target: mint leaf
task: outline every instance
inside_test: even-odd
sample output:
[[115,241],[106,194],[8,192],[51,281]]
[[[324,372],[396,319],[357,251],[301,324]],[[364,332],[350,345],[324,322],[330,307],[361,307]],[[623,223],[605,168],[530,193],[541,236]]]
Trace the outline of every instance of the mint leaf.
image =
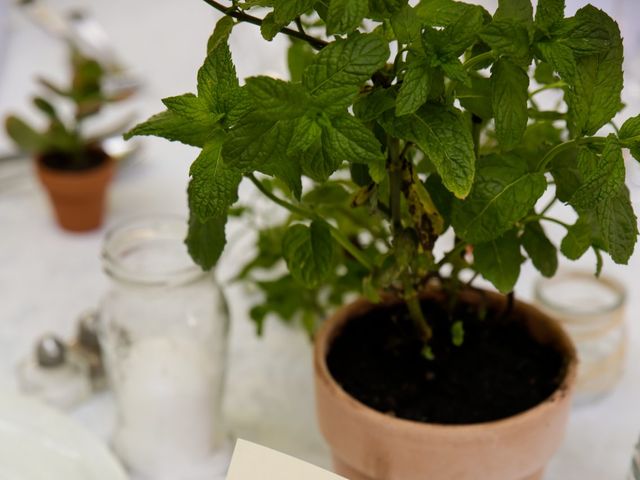
[[503,235],[489,242],[479,244],[474,247],[474,269],[480,273],[483,277],[492,283],[497,289],[503,293],[507,293],[512,291],[519,277],[521,265],[524,260],[520,250],[520,244],[516,230],[511,230]]
[[441,64],[441,67],[446,75],[451,79],[458,82],[468,86],[470,85],[470,78],[466,70],[463,66],[461,62],[458,58],[451,58]]
[[498,0],[498,7],[494,15],[495,20],[512,19],[527,25],[533,24],[533,9],[531,0]]
[[470,76],[470,86],[460,85],[456,87],[456,94],[462,107],[466,110],[486,121],[494,117],[491,95],[492,97],[491,80],[475,74]]
[[472,137],[468,124],[464,121],[460,111],[454,108],[450,109],[436,105],[426,105],[413,114],[396,117],[387,112],[381,121],[386,131],[392,135],[414,142],[423,150],[435,167],[445,186],[459,198],[463,198],[471,191],[475,170],[475,156]]
[[318,139],[322,133],[322,129],[314,119],[307,116],[305,116],[300,118],[296,121],[291,142],[287,149],[288,155],[293,155],[307,151]]
[[610,255],[614,262],[621,264],[627,264],[634,250],[638,234],[638,229],[637,220],[631,204],[629,192],[625,185],[621,185],[616,194],[596,206],[595,213],[595,218],[599,235],[604,243],[603,247]]
[[558,268],[558,260],[557,249],[548,238],[539,222],[530,222],[526,224],[524,232],[521,238],[522,244],[527,253],[531,259],[533,264],[544,277],[552,277],[556,272]]
[[221,155],[223,137],[219,136],[206,144],[190,169],[191,180],[188,188],[189,206],[191,214],[195,216],[202,221],[214,217],[225,217],[228,209],[237,199],[237,190],[242,177],[241,173],[225,164]]
[[251,99],[254,109],[260,112],[261,115],[275,119],[293,119],[303,116],[308,110],[309,98],[301,85],[265,76],[247,78],[246,83],[246,87]]
[[497,155],[493,154],[479,161],[476,181],[469,197],[464,201],[455,201],[452,214],[452,225],[460,237],[472,243],[483,242],[494,239],[511,228],[518,221],[528,214],[548,185],[542,172],[531,172],[525,160],[513,154]]
[[327,19],[327,34],[332,35],[351,32],[359,26],[368,12],[368,0],[331,0],[329,4]]
[[344,160],[353,163],[361,163],[369,166],[372,178],[377,181],[381,180],[379,173],[385,170],[385,158],[382,152],[380,144],[371,131],[358,120],[350,115],[345,115],[331,119],[331,125],[323,125],[322,144],[327,156],[331,159],[333,164],[339,166]]
[[333,242],[329,227],[324,221],[313,221],[309,227],[301,224],[297,224],[290,227],[285,234],[282,243],[282,252],[289,270],[294,278],[308,288],[313,288],[320,284],[331,272],[332,261],[334,250]]
[[407,72],[406,72],[396,100],[396,115],[400,116],[413,113],[427,101],[430,85],[430,74],[431,68],[426,60],[418,59],[408,64]]
[[265,40],[270,41],[276,36],[285,25],[280,24],[276,22],[274,13],[271,12],[265,16],[261,23],[260,30],[262,35]]
[[454,23],[462,16],[471,9],[477,9],[481,11],[484,18],[491,18],[485,9],[479,6],[452,0],[422,0],[415,8],[415,12],[423,21],[427,25],[432,26],[445,27]]
[[570,203],[578,210],[590,210],[595,206],[616,196],[625,182],[625,166],[620,147],[615,137],[611,136],[606,141],[604,150],[600,158],[594,153],[585,148],[580,149],[578,156],[578,170],[582,173],[583,182],[570,199]]
[[226,113],[231,110],[239,94],[240,89],[235,68],[232,62],[231,55],[227,44],[225,43],[220,45],[215,49],[209,52],[202,67],[199,70],[197,76],[197,86],[198,98],[201,99],[210,110],[216,113]]
[[629,148],[631,153],[636,160],[640,161],[640,115],[630,118],[624,122],[619,132],[619,138],[625,147]]
[[388,19],[388,18],[407,4],[407,0],[368,0],[369,6],[370,18],[378,20]]
[[[302,170],[298,156],[287,155],[284,151],[283,153],[274,155],[256,169],[260,172],[272,176],[282,181],[287,186],[294,197],[299,200],[302,193],[302,185],[301,180]],[[289,138],[289,145],[291,141],[294,125],[292,122],[280,123],[277,129],[281,131],[280,138]]]
[[577,68],[576,60],[570,47],[565,44],[558,42],[539,42],[536,46],[543,60],[547,63],[559,74],[562,79],[571,84],[574,82]]
[[216,24],[214,31],[207,43],[207,53],[209,53],[216,49],[222,45],[227,43],[230,35],[234,26],[235,26],[235,22],[233,18],[228,16],[223,16]]
[[622,42],[617,24],[609,17],[601,12],[600,19],[602,26],[607,30],[611,44],[609,49],[602,53],[578,58],[576,62],[576,76],[565,98],[569,107],[568,114],[568,126],[573,136],[593,135],[615,115],[621,108],[621,94],[623,83],[622,65],[623,57]]
[[192,258],[199,266],[205,270],[209,270],[216,264],[222,253],[226,242],[225,229],[227,217],[212,217],[203,222],[194,215],[190,215],[188,233],[185,241],[189,253]]
[[544,31],[548,32],[550,28],[563,20],[564,18],[565,0],[538,0],[536,11],[535,20],[536,25]]
[[177,141],[191,146],[202,147],[210,139],[213,132],[218,126],[218,121],[222,118],[222,114],[214,115],[213,112],[208,120],[200,123],[194,123],[190,117],[181,115],[171,110],[167,110],[151,117],[146,121],[139,124],[123,135],[125,139],[129,139],[135,136],[159,136],[171,141]]
[[394,108],[396,101],[390,89],[379,88],[373,90],[367,94],[359,97],[354,104],[353,107],[354,114],[360,119],[365,122],[371,121],[377,118],[385,112]]
[[560,41],[571,47],[577,57],[604,53],[611,48],[616,48],[616,36],[611,24],[615,22],[604,12],[591,5],[588,5],[578,10],[574,18],[566,19],[553,35],[560,37]]
[[480,34],[480,38],[493,50],[502,56],[506,57],[519,65],[526,67],[531,63],[530,44],[528,31],[524,25],[516,21],[507,19],[503,20],[495,20],[485,27]]
[[588,250],[591,243],[591,226],[589,220],[582,216],[580,216],[576,222],[568,229],[566,234],[561,243],[561,251],[569,260],[577,260]]
[[483,28],[484,20],[483,12],[482,8],[466,8],[464,12],[447,26],[442,32],[442,49],[443,53],[450,54],[457,58],[460,55],[475,42],[477,36]]
[[311,46],[307,42],[295,39],[291,39],[291,44],[288,50],[287,57],[288,66],[292,82],[302,82],[303,73],[307,66],[314,62],[316,54]]
[[420,19],[413,8],[413,7],[406,5],[394,13],[390,20],[392,28],[398,41],[401,43],[408,44],[419,38],[422,25]]
[[516,65],[505,59],[500,59],[493,65],[491,78],[492,94],[492,108],[494,113],[496,133],[499,142],[505,149],[510,149],[516,146],[521,139],[527,127],[528,117],[527,109],[529,78],[526,72]]
[[344,40],[337,40],[326,47],[316,56],[315,62],[307,67],[303,76],[303,84],[321,107],[334,111],[344,111],[352,102],[360,87],[379,69],[384,66],[389,55],[388,45],[380,36],[373,34],[359,34]]
[[273,11],[275,23],[281,27],[287,26],[290,23],[297,17],[312,9],[316,1],[317,0],[274,0],[274,9]]

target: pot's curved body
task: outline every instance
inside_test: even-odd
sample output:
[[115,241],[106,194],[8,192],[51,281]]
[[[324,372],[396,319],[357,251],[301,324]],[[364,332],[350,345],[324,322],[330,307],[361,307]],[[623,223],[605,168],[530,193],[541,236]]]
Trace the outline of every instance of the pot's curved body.
[[53,169],[44,165],[40,158],[36,160],[37,175],[45,188],[53,205],[57,220],[61,227],[67,230],[80,232],[96,229],[102,224],[106,192],[108,186],[113,176],[115,165],[112,159],[107,159],[94,168],[78,171],[64,171]]
[[[320,428],[331,447],[336,472],[352,480],[540,480],[546,465],[562,441],[571,403],[571,396],[576,374],[576,355],[571,341],[557,323],[530,305],[516,301],[513,310],[528,327],[533,337],[542,342],[554,343],[566,356],[568,361],[566,376],[560,387],[544,402],[522,413],[497,421],[465,425],[444,425],[423,423],[395,418],[369,408],[346,393],[331,376],[326,363],[327,354],[333,340],[347,321],[377,307],[366,300],[359,300],[344,307],[328,320],[316,338],[314,358],[317,409]],[[504,296],[486,292],[481,295],[492,305],[505,305]],[[480,301],[481,296],[470,291],[464,293],[468,302]]]

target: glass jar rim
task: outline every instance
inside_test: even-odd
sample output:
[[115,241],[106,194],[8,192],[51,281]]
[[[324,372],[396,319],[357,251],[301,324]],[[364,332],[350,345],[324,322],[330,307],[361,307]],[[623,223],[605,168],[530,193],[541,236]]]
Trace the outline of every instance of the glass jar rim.
[[[178,285],[189,283],[208,274],[191,260],[184,242],[187,230],[187,221],[182,215],[166,214],[154,214],[130,217],[116,224],[108,230],[104,238],[101,255],[103,267],[106,274],[117,281],[151,286],[170,285]],[[169,242],[181,258],[173,265],[167,265],[163,268],[147,269],[142,268],[138,265],[132,265],[127,262],[127,255],[148,245],[155,240],[163,240]]]
[[[615,311],[625,304],[627,294],[626,290],[622,284],[616,280],[610,277],[602,275],[598,277],[586,271],[575,269],[567,269],[559,272],[552,278],[540,278],[535,282],[534,291],[535,298],[543,305],[558,312],[570,315],[579,315],[584,317],[601,315]],[[606,306],[596,307],[588,311],[583,309],[574,309],[555,301],[543,292],[544,287],[552,283],[556,283],[572,279],[585,280],[603,285],[609,289],[615,296],[615,300]]]

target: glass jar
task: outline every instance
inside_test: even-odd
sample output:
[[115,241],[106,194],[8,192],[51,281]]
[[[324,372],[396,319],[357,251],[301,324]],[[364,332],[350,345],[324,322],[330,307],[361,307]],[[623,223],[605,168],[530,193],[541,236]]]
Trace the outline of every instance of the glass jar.
[[105,365],[116,398],[118,417],[113,443],[119,456],[136,475],[145,478],[180,478],[197,464],[207,462],[221,445],[225,436],[221,413],[228,333],[228,312],[224,298],[211,273],[202,271],[190,258],[184,243],[187,222],[180,217],[160,216],[131,221],[114,229],[107,234],[103,249],[103,267],[112,282],[100,308],[100,339],[105,358]]
[[618,381],[623,372],[627,340],[625,321],[625,288],[615,280],[604,277],[596,277],[591,273],[576,271],[564,271],[549,279],[542,279],[536,284],[535,293],[537,306],[549,315],[559,320],[573,340],[576,347],[579,361],[576,387],[575,402],[579,404],[594,401],[610,392]]

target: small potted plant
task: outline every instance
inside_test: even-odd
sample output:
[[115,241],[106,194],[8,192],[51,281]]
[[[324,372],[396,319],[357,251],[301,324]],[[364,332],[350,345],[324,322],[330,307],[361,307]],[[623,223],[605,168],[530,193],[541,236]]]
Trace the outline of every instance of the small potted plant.
[[[544,276],[555,275],[559,252],[574,260],[593,250],[599,273],[605,252],[617,263],[626,263],[634,250],[638,229],[625,181],[623,147],[640,157],[640,117],[631,118],[611,134],[598,134],[621,109],[623,45],[617,24],[604,12],[588,5],[566,19],[563,0],[539,0],[535,13],[529,0],[503,0],[493,16],[482,7],[449,0],[423,0],[412,6],[405,0],[270,0],[222,3],[204,0],[224,14],[209,41],[207,58],[198,73],[197,93],[163,99],[166,110],[134,128],[128,135],[156,135],[202,148],[192,167],[188,190],[191,215],[186,243],[192,256],[204,269],[213,267],[225,246],[225,225],[230,215],[252,215],[252,205],[235,208],[239,183],[247,181],[289,214],[283,222],[258,231],[256,255],[237,276],[258,285],[266,299],[250,311],[259,328],[272,312],[287,320],[299,318],[314,335],[317,402],[320,426],[332,449],[336,471],[352,479],[377,480],[458,479],[537,480],[560,442],[569,410],[576,363],[572,344],[554,321],[514,298],[512,291],[527,257]],[[235,25],[242,22],[257,24],[267,41],[282,33],[293,39],[288,53],[291,81],[260,76],[238,83],[227,40]],[[570,225],[549,214],[556,200],[573,208],[577,220]],[[561,225],[567,232],[558,248],[544,232],[549,222]],[[538,94],[553,90],[559,100],[557,108],[543,109]],[[472,287],[478,274],[493,284],[502,295]],[[340,308],[315,332],[328,308]],[[257,6],[270,8],[266,15],[249,11]]]
[[53,100],[40,96],[34,97],[33,104],[45,117],[48,124],[45,130],[39,131],[17,116],[11,115],[6,118],[6,132],[20,150],[34,157],[38,177],[49,195],[59,224],[65,229],[72,231],[83,231],[95,229],[102,224],[106,191],[113,175],[114,162],[101,147],[101,136],[89,137],[85,131],[85,120],[99,113],[107,102],[119,101],[127,97],[131,92],[121,91],[114,95],[108,95],[103,88],[104,70],[98,62],[82,54],[78,48],[70,44],[72,78],[67,88],[60,87],[45,79],[40,79],[40,83],[50,94],[71,104],[71,119],[64,119],[65,109],[58,106]]

